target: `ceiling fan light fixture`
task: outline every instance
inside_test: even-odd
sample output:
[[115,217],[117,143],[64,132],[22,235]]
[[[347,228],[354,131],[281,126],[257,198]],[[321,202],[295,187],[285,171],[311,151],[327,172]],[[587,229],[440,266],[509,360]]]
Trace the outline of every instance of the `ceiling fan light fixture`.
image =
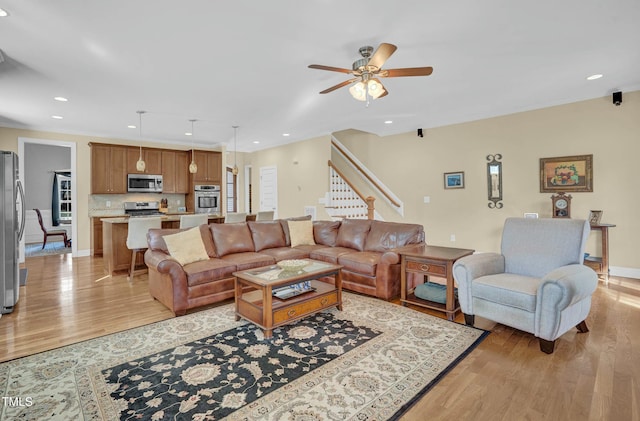
[[376,79],[372,79],[367,82],[367,89],[368,95],[375,99],[379,98],[382,94],[383,95],[386,91],[381,83]]
[[349,88],[349,91],[353,98],[360,101],[366,101],[367,97],[367,90],[365,85],[361,80],[353,85]]

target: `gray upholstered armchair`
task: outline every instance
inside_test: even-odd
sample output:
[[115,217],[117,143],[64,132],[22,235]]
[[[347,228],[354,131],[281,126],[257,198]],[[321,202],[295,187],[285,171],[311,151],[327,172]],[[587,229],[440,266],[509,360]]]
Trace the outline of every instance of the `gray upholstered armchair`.
[[585,243],[590,231],[589,223],[585,220],[567,219],[548,219],[508,218],[505,222],[502,236],[501,253],[481,253],[468,256],[458,260],[453,267],[454,277],[458,284],[459,301],[467,324],[473,325],[475,315],[534,334],[539,339],[541,351],[549,354],[553,352],[556,339],[575,326],[579,332],[588,332],[585,320],[590,310],[591,296],[598,284],[597,275],[593,270],[583,265]]

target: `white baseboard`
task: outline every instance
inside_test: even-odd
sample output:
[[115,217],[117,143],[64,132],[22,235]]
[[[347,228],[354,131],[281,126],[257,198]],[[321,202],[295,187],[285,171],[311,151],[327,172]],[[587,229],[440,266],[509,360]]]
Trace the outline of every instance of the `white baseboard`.
[[613,266],[610,266],[610,276],[617,276],[629,278],[640,279],[640,269],[636,268],[629,268]]
[[78,250],[75,256],[73,257],[86,257],[91,255],[91,253],[90,249],[86,249],[82,250]]

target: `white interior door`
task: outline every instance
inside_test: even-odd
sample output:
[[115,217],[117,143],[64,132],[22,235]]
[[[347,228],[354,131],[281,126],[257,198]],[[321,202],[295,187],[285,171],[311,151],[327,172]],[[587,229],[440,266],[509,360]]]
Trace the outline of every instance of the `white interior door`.
[[260,167],[260,211],[274,211],[274,218],[277,218],[277,205],[278,201],[277,186],[277,168],[274,166],[270,167]]

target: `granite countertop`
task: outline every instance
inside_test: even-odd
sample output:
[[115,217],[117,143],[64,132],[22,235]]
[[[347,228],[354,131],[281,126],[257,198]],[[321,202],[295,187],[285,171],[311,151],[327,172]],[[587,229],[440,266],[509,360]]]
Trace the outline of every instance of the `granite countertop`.
[[[117,224],[128,223],[130,217],[125,215],[119,216],[113,216],[109,215],[101,218],[101,221],[106,223]],[[192,213],[185,212],[181,213],[171,213],[161,216],[161,221],[180,221],[180,215],[194,214]],[[209,219],[221,218],[223,215],[215,214],[208,214]],[[96,217],[101,217],[99,216],[93,216]]]

